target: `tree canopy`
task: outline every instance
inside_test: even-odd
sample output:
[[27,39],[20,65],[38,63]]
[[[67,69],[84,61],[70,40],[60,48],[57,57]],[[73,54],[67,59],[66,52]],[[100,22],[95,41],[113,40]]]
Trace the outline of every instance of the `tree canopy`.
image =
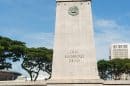
[[19,58],[23,58],[22,68],[26,70],[30,76],[31,80],[36,80],[38,76],[40,71],[44,71],[48,73],[49,74],[51,74],[51,69],[52,53],[52,49],[48,49],[44,47],[34,48],[28,48],[26,45],[26,43],[19,41],[10,39],[10,38],[0,36],[0,70],[12,68],[12,64],[6,61],[7,58],[9,58],[14,61],[14,62],[19,60]]
[[98,65],[99,75],[101,78],[105,80],[110,79],[119,80],[123,79],[127,80],[130,75],[130,59],[113,59],[111,60],[102,60],[98,61]]
[[48,49],[44,47],[39,47],[41,48],[28,48],[26,53],[27,53],[25,57],[24,58],[24,62],[23,60],[22,66],[29,74],[31,78],[31,80],[35,80],[34,81],[36,80],[38,76],[40,71],[44,71],[48,73],[49,74],[51,74],[51,67],[52,53],[52,49]]
[[0,36],[0,69],[6,69],[11,68],[11,63],[6,62],[6,58],[12,58],[13,60],[14,61],[19,60],[17,59],[24,55],[26,47],[25,43],[20,41],[15,40],[11,40],[10,38]]

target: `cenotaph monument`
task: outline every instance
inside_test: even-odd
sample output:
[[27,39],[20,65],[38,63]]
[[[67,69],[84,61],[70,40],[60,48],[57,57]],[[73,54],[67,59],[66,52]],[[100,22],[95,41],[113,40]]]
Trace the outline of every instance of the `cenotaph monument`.
[[96,57],[95,50],[94,37],[93,24],[92,19],[91,4],[91,0],[56,0],[56,22],[55,29],[54,48],[53,58],[52,71],[52,76],[49,82],[48,83],[49,86],[94,86],[98,84],[100,85],[100,80],[98,75]]

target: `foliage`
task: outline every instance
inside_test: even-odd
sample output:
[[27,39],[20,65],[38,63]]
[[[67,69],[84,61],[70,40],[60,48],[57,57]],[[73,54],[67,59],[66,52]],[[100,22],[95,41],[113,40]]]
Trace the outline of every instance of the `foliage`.
[[25,47],[26,49],[25,43],[20,41],[12,40],[9,38],[0,36],[0,70],[5,69],[11,68],[11,63],[6,62],[6,58],[11,58],[14,60],[12,61],[17,61],[20,57],[24,55]]
[[6,59],[9,58],[13,60],[14,62],[19,60],[19,58],[23,58],[24,60],[22,64],[22,67],[27,71],[31,78],[31,80],[36,80],[38,76],[40,71],[44,71],[51,75],[51,65],[52,55],[52,51],[53,50],[42,47],[38,48],[27,48],[24,42],[19,41],[10,39],[10,38],[0,36],[0,70],[12,68],[12,64],[8,62],[6,62]]
[[109,61],[105,60],[102,60],[98,61],[98,68],[100,77],[105,80],[109,79],[120,80],[122,79],[124,73],[126,75],[125,78],[126,79],[128,79],[128,77],[130,74],[130,59],[113,59]]
[[110,73],[112,78],[116,80],[120,80],[121,78],[122,73],[123,75],[123,68],[124,64],[122,59],[112,59],[114,60],[110,60],[111,68],[111,69]]
[[51,62],[52,56],[52,51],[53,50],[49,49],[43,47],[41,48],[28,48],[26,52],[26,58],[25,56],[24,60],[22,64],[22,67],[29,73],[31,80],[35,80],[34,81],[36,80],[38,76],[40,71],[44,71],[50,74],[51,74],[51,64],[50,66]]
[[98,62],[98,66],[99,74],[102,79],[106,80],[109,76],[110,67],[111,67],[109,62],[105,60],[101,60],[99,61]]

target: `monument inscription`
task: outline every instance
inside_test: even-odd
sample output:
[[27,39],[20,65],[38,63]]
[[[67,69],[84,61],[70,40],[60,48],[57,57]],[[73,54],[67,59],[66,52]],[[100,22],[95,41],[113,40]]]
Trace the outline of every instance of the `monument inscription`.
[[68,61],[70,63],[76,63],[83,62],[84,56],[84,54],[82,54],[78,51],[80,50],[74,49],[70,49],[72,50],[68,50],[68,51],[65,55],[65,57]]

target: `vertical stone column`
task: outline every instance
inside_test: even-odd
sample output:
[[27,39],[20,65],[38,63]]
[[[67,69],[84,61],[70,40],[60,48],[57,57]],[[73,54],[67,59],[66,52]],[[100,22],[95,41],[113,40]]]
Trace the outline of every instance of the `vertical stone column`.
[[91,4],[91,0],[57,0],[56,9],[56,20],[54,46],[53,64],[52,69],[52,79],[99,79],[97,69],[96,61],[95,48],[93,36],[93,24],[92,19]]

